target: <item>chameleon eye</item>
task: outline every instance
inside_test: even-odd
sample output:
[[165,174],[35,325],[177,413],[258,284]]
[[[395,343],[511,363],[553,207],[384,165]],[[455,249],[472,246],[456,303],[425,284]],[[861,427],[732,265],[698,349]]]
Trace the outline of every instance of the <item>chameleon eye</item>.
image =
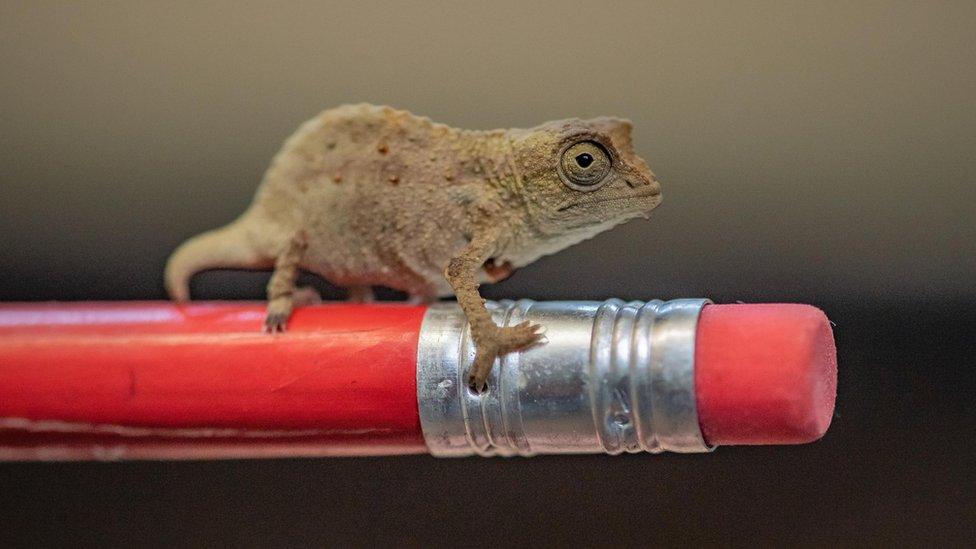
[[592,191],[599,187],[606,177],[610,170],[611,164],[610,156],[602,146],[592,141],[583,141],[575,144],[565,149],[560,160],[560,171],[567,186],[577,190],[586,191]]

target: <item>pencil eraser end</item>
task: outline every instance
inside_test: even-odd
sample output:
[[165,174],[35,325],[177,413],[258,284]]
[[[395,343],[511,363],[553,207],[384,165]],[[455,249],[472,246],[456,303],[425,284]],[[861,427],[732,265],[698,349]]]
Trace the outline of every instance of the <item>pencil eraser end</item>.
[[836,350],[830,323],[822,311],[809,305],[793,304],[731,304],[705,306],[700,315],[696,336],[695,369],[695,386],[700,426],[707,443],[714,445],[798,444],[815,441],[824,435],[831,422],[836,397],[837,371]]

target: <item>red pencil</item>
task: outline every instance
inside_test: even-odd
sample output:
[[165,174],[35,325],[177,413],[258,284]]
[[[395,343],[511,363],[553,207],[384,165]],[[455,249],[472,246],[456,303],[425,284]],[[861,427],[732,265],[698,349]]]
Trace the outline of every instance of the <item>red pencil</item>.
[[487,394],[475,394],[462,383],[472,348],[460,312],[452,303],[428,307],[393,304],[315,306],[296,310],[286,334],[262,334],[262,303],[197,303],[181,306],[161,302],[0,305],[0,460],[159,459],[401,454],[431,452],[438,455],[651,451],[708,451],[718,444],[770,444],[806,442],[823,436],[831,418],[836,384],[836,361],[829,324],[819,310],[804,305],[712,305],[703,300],[640,303],[604,302],[501,303],[493,305],[496,320],[510,324],[527,317],[546,326],[546,343],[502,358],[494,367]]

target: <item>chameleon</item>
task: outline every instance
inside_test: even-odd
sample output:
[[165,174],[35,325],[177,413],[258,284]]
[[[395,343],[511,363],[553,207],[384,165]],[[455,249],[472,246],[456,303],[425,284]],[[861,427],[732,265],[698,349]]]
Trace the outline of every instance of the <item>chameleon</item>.
[[543,337],[541,326],[527,322],[508,327],[496,326],[479,292],[479,284],[501,281],[517,269],[636,217],[647,217],[661,201],[661,186],[646,162],[633,151],[630,121],[611,117],[552,121],[527,129],[463,130],[386,106],[359,104],[327,109],[301,125],[275,155],[248,209],[229,225],[190,238],[173,252],[165,268],[165,287],[174,302],[189,300],[189,279],[197,272],[215,268],[274,269],[267,286],[266,332],[283,332],[293,309],[319,299],[313,289],[296,287],[296,277],[303,269],[347,290],[352,301],[371,301],[374,285],[404,291],[415,304],[453,296],[464,312],[476,350],[467,380],[472,390],[483,392],[496,356],[537,344]]

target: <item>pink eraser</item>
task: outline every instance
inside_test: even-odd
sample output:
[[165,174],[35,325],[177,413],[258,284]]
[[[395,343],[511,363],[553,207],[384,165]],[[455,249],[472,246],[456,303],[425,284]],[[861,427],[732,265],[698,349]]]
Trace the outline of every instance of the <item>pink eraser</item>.
[[830,324],[823,311],[809,305],[791,304],[735,304],[731,305],[706,305],[700,314],[696,337],[695,368],[695,385],[700,426],[707,443],[714,445],[798,444],[817,440],[825,434],[832,418],[836,394],[837,374],[836,351]]

